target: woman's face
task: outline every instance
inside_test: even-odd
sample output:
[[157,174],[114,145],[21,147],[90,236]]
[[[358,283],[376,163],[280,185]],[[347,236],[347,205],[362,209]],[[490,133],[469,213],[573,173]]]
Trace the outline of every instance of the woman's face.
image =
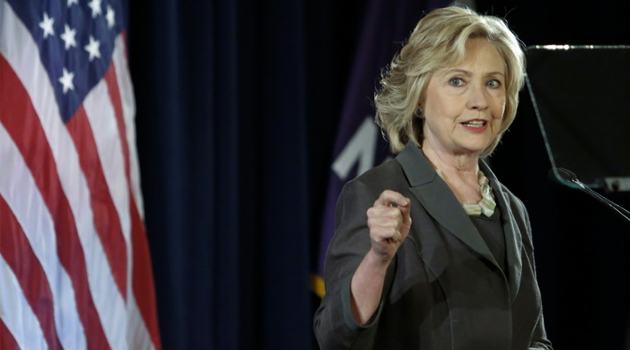
[[472,155],[479,156],[486,147],[492,142],[499,132],[506,103],[505,72],[504,61],[495,47],[486,38],[474,38],[467,41],[465,59],[458,65],[438,70],[432,76],[428,84],[424,103],[422,107],[425,120],[423,147],[431,147],[435,151],[458,155]]

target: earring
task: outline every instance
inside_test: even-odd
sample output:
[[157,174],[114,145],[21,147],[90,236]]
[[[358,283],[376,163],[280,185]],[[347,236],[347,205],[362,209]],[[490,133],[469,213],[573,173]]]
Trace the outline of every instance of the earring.
[[417,108],[416,113],[417,116],[422,118],[422,116],[423,110],[421,108]]

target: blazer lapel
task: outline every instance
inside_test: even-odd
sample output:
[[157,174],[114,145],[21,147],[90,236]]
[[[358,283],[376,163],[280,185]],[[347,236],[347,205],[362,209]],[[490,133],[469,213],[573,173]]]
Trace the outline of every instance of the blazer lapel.
[[494,174],[485,163],[486,162],[480,161],[482,170],[488,179],[496,197],[498,206],[502,216],[504,234],[505,236],[507,265],[508,273],[508,280],[510,287],[510,292],[512,300],[514,300],[519,290],[522,271],[522,259],[521,255],[522,247],[522,240],[521,233],[516,223],[515,217],[511,209],[509,198],[502,190],[502,186]]
[[401,165],[411,187],[410,190],[417,198],[430,215],[441,225],[480,255],[498,267],[499,266],[472,222],[463,209],[453,193],[445,182],[437,174],[422,152],[410,141],[406,147],[396,158]]

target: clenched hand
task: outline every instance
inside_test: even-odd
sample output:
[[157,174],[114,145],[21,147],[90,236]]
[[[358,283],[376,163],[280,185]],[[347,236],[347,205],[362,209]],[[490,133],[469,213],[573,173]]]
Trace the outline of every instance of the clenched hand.
[[368,209],[367,213],[371,242],[371,249],[378,258],[388,262],[392,260],[401,244],[408,234],[411,226],[410,209],[410,200],[397,192],[389,190],[385,190],[381,194],[372,207]]

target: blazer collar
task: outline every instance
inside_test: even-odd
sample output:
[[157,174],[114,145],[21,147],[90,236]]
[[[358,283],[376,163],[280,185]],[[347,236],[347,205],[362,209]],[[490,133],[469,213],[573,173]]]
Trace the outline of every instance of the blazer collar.
[[[499,268],[497,263],[483,239],[450,188],[436,172],[432,165],[417,146],[410,141],[405,148],[396,158],[401,165],[410,185],[410,190],[432,217],[441,225],[481,256]],[[498,205],[502,215],[503,227],[506,239],[507,273],[512,299],[516,296],[520,282],[522,264],[520,254],[522,241],[506,196],[501,189],[501,185],[485,163],[481,160],[480,167],[489,180],[496,196]]]
[[499,182],[495,175],[490,169],[486,163],[482,160],[480,164],[481,169],[489,180],[497,201],[498,206],[502,216],[503,230],[505,235],[506,245],[506,252],[508,275],[512,299],[516,298],[520,284],[522,269],[522,258],[521,254],[522,248],[522,238],[520,230],[516,223],[517,222],[511,207],[510,198],[503,189],[503,185]]

